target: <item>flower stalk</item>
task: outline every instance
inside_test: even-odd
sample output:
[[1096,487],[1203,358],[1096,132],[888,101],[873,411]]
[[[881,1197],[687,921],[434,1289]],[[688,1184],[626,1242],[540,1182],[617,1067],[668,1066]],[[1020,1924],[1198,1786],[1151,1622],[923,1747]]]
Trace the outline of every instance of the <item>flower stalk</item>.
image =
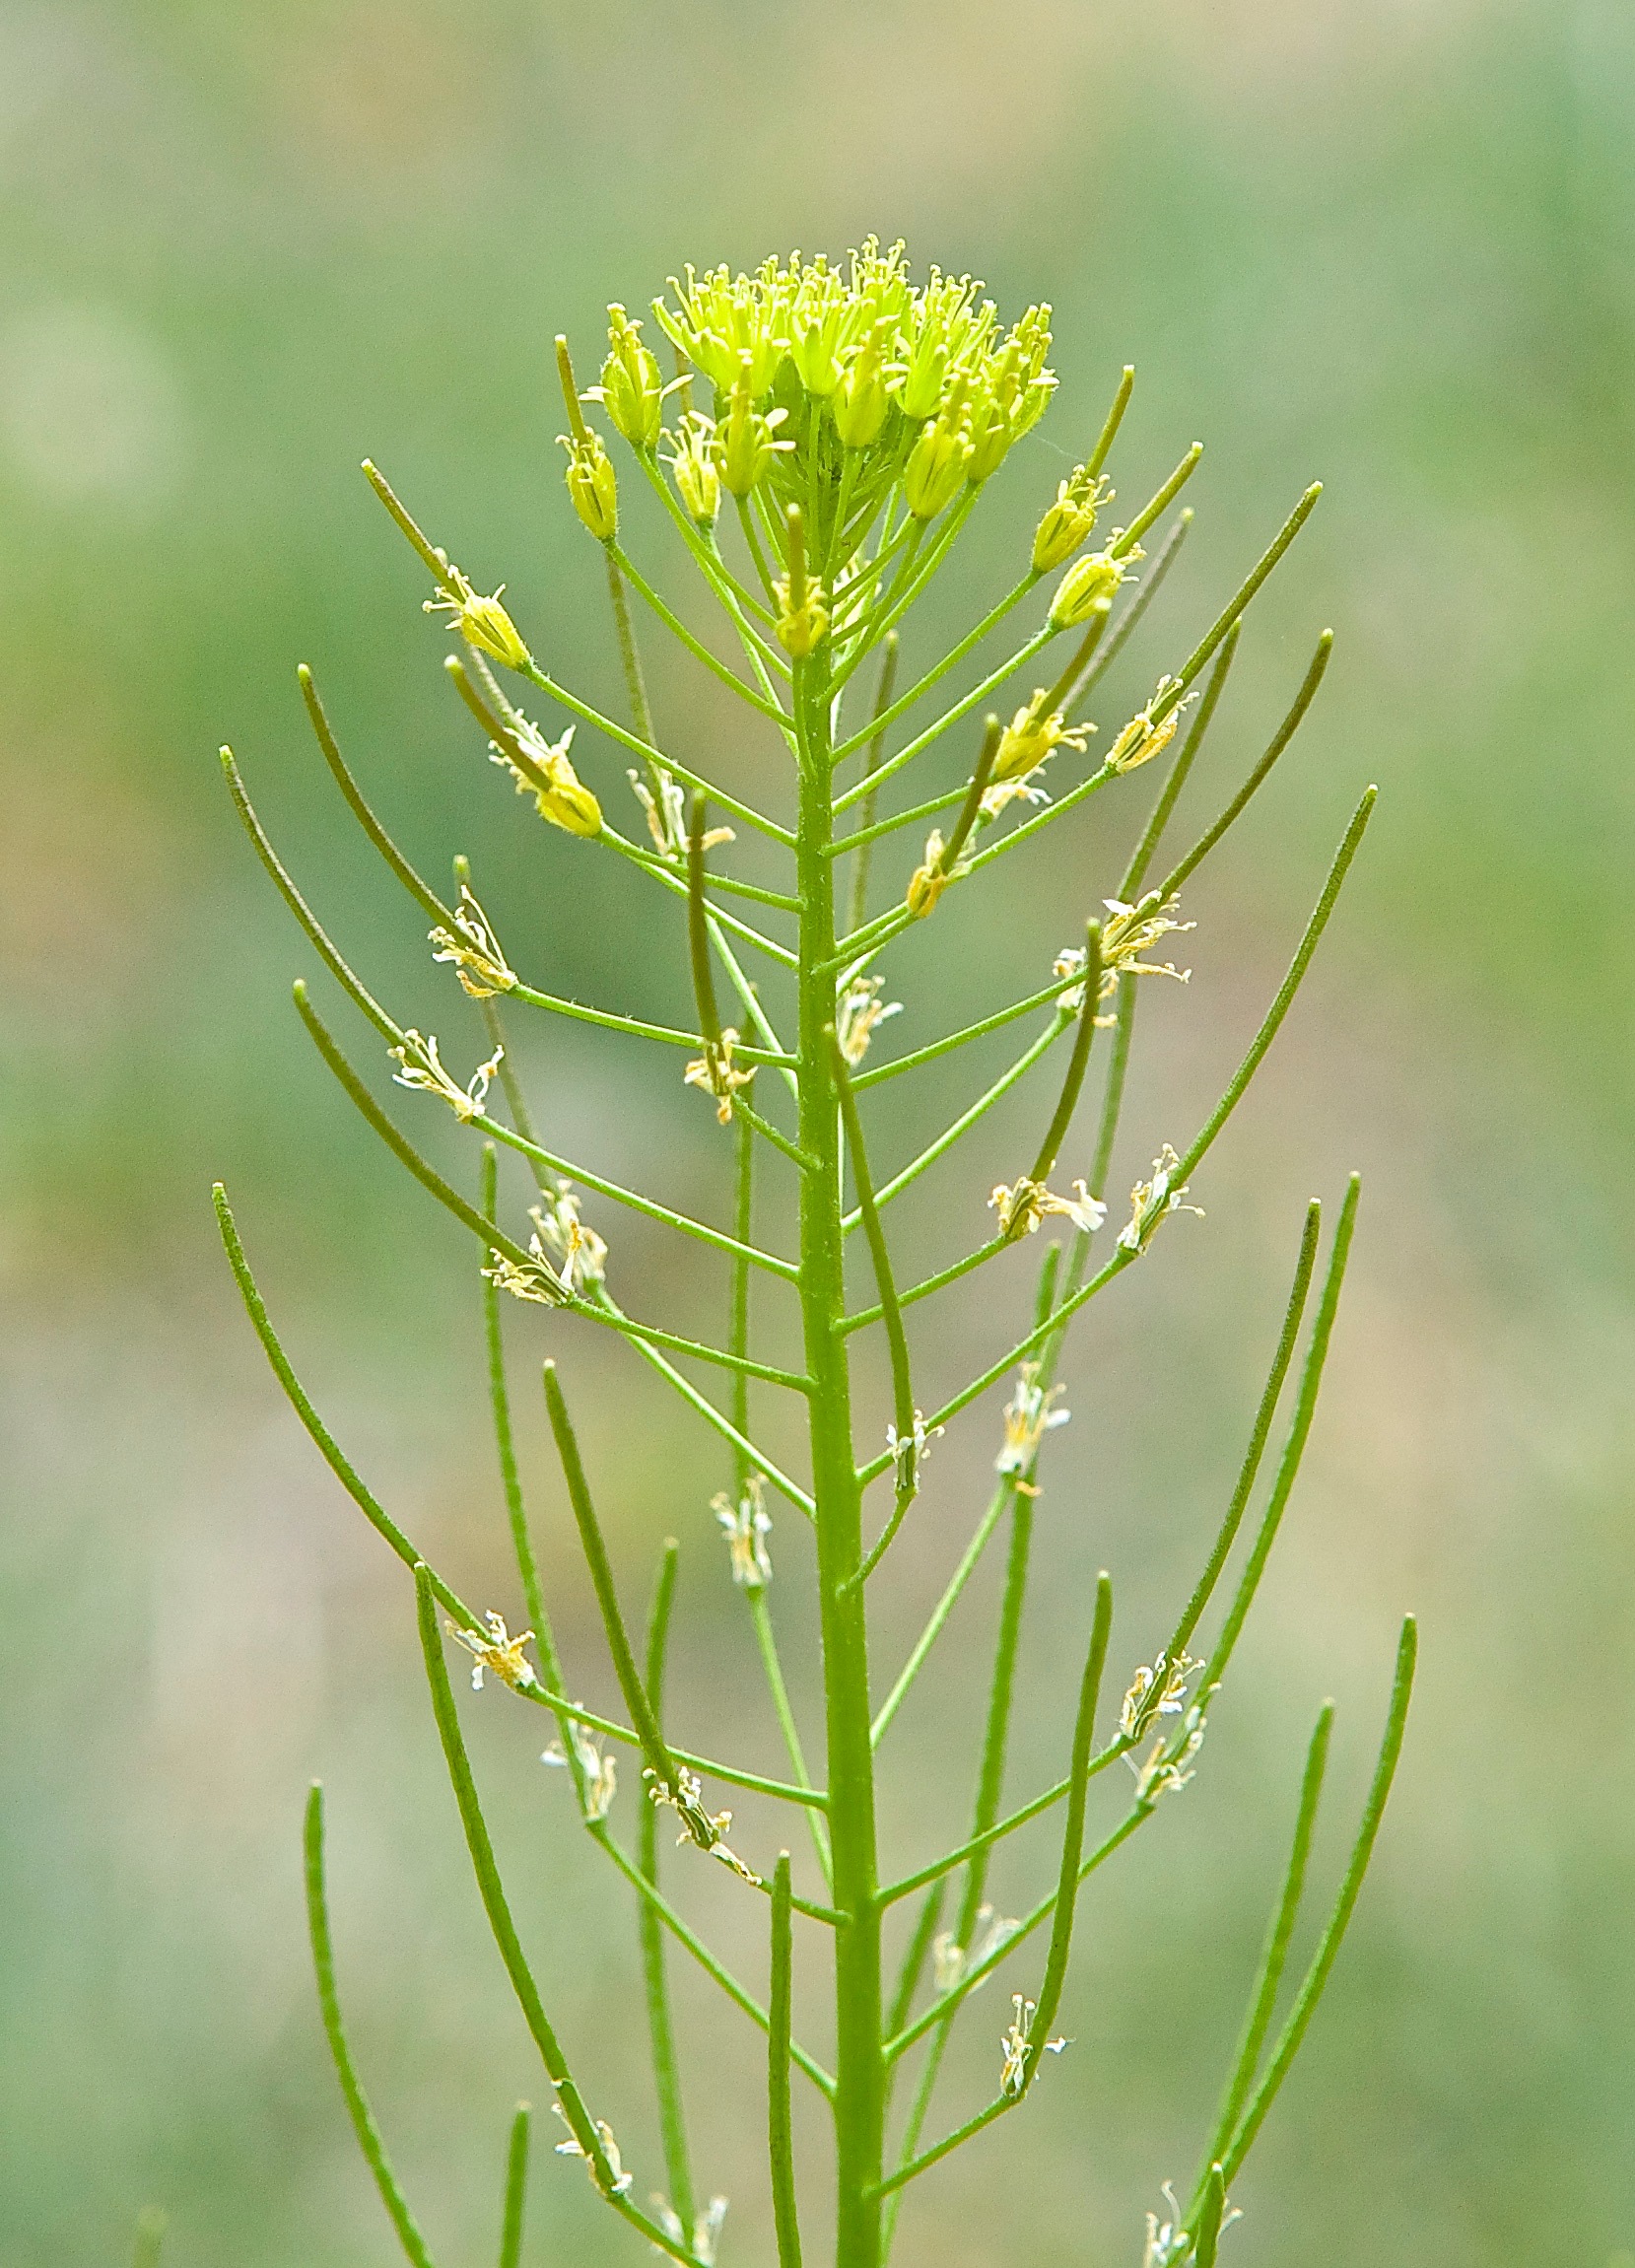
[[[767,2166],[780,2268],[802,2268],[802,2196],[828,2178],[835,2268],[884,2268],[905,2200],[920,2177],[1049,2083],[1045,2059],[1070,2046],[1076,1908],[1082,1889],[1195,1777],[1312,1427],[1356,1214],[1351,1183],[1297,1364],[1319,1249],[1320,1207],[1306,1219],[1293,1285],[1241,1470],[1165,1643],[1115,1636],[1111,1578],[1084,1603],[1088,1648],[1053,1786],[1006,1811],[1005,1776],[1069,1326],[1159,1244],[1207,1236],[1193,1201],[1209,1155],[1296,999],[1367,825],[1374,791],[1358,804],[1282,984],[1214,1108],[1183,1147],[1143,1126],[1127,1224],[1107,1225],[1108,1184],[1120,1146],[1138,978],[1191,974],[1152,955],[1185,922],[1178,894],[1259,792],[1306,718],[1329,653],[1327,631],[1283,722],[1219,818],[1166,871],[1158,857],[1184,785],[1221,705],[1247,613],[1318,502],[1313,486],[1175,665],[1094,721],[1080,710],[1138,628],[1145,635],[1192,515],[1142,545],[1194,475],[1195,443],[1127,524],[1100,527],[1114,501],[1112,456],[1133,397],[1126,366],[1090,454],[1048,483],[1026,443],[1055,392],[1048,308],[1006,324],[970,279],[918,282],[872,239],[845,264],[795,256],[739,274],[689,270],[652,306],[678,376],[666,386],[641,323],[611,306],[599,384],[579,392],[567,340],[556,342],[568,430],[564,505],[602,554],[629,722],[568,684],[548,624],[536,633],[483,592],[365,468],[431,584],[426,608],[457,635],[452,720],[511,782],[555,902],[588,889],[583,859],[616,858],[683,928],[696,1033],[548,989],[544,937],[460,860],[452,905],[431,890],[388,837],[342,756],[309,673],[300,689],[332,781],[396,883],[430,925],[425,982],[440,989],[415,1023],[388,1010],[343,956],[280,860],[229,751],[223,769],[260,860],[376,1051],[360,1071],[300,985],[297,1006],[324,1064],[399,1164],[471,1239],[515,1601],[478,1613],[387,1515],[320,1419],[260,1299],[223,1191],[222,1237],[254,1330],[317,1450],[412,1578],[433,1711],[481,1903],[577,2157],[600,2197],[647,2243],[690,2268],[715,2268],[727,2202],[694,2169],[690,2042],[668,1989],[667,1945],[677,1942],[767,2039]],[[544,1709],[559,1736],[544,1758],[635,1901],[665,2186],[649,2214],[609,2120],[591,2115],[571,2075],[511,1915],[462,1728],[462,1710]],[[1232,2071],[1186,2208],[1150,2220],[1148,2257],[1208,2268],[1240,2205],[1228,2194],[1298,2050],[1350,1921],[1399,1752],[1415,1654],[1405,1625],[1385,1740],[1345,1877],[1302,1985],[1276,2026],[1332,1723],[1326,1709],[1307,1759],[1293,1847]],[[504,1016],[567,1015],[714,1102],[720,1201],[696,1217],[561,1155],[537,1127]],[[620,1340],[721,1444],[726,1485],[710,1502],[677,1504],[640,1664],[563,1382],[587,1326]],[[970,1825],[914,1873],[884,1877],[877,1756],[991,1545],[1007,1531]],[[1142,797],[1124,875],[1072,945],[1008,1006],[986,1010],[957,977],[998,859],[1022,854],[1092,795]],[[778,1781],[673,1741],[664,1670],[686,1618],[676,1618],[677,1565],[695,1538],[739,1594],[793,1778]],[[1002,1385],[988,1421],[991,1497],[951,1566],[933,1612],[889,1684],[871,1637],[868,1582],[928,1483],[925,1457],[934,1436]],[[526,1337],[625,1723],[573,1699],[524,1499],[506,1370],[508,1338]],[[913,653],[918,603],[966,532],[991,479],[1033,483],[1031,546],[981,617],[945,650]],[[653,715],[631,595],[690,659],[739,697],[732,714],[763,761],[752,799],[725,790]],[[1000,1308],[1031,1234],[1064,1219],[1065,1247],[1046,1240],[1030,1329],[974,1375],[948,1374],[947,1339],[920,1328],[926,1305],[981,1269]],[[906,1163],[873,1091],[1024,1019],[1038,1019],[1015,1058]],[[307,1817],[309,1914],[321,2011],[349,2114],[413,2268],[433,2268],[418,2225],[392,2173],[338,2017],[315,1791]],[[647,1319],[646,1287],[610,1226],[613,1206],[685,1240],[725,1279],[720,1342]],[[1062,1039],[1069,1047],[1031,1166],[993,1190],[991,1224],[964,1138]],[[757,1933],[771,1919],[771,1988],[763,2008],[688,1917],[698,1870],[660,1882],[661,1828],[717,1862],[728,1904]],[[953,2028],[984,1982],[1014,1964],[994,2094],[926,2142]],[[927,1037],[896,1053],[882,962],[894,939],[940,910]],[[987,1894],[997,1844],[1061,1806],[1055,1886],[1012,1918]],[[663,513],[721,618],[730,666],[648,579],[643,514]],[[798,1560],[774,1535],[770,1499],[808,1524],[815,1548],[816,1658],[785,1674],[781,1606]],[[905,1283],[892,1203],[935,1168],[948,1191],[949,1254],[928,1276]],[[478,1203],[400,1131],[395,1115],[442,1104],[460,1135],[476,1134]],[[797,1962],[816,1924],[836,2054],[828,2072],[794,2034]],[[965,785],[907,799],[899,778],[991,701]],[[502,2261],[516,2268],[531,2125],[515,2110],[502,2197]],[[791,2122],[798,2069],[832,2113],[824,2173],[804,2163]],[[1289,1430],[1258,1522],[1248,1518],[1276,1414],[1296,1379]],[[804,1811],[813,1848],[770,1848],[760,1806]],[[782,1347],[798,1338],[800,1368],[758,1354],[775,1299]],[[533,1181],[520,1221],[499,1171],[508,1151]],[[775,1394],[805,1435],[792,1456],[763,1414]],[[1097,1711],[1110,1662],[1125,1690],[1099,1748]],[[865,1491],[889,1476],[892,1502],[865,1545]],[[1011,653],[996,663],[978,650],[1020,608]],[[917,1550],[946,1550],[947,1520],[916,1519]],[[865,1305],[847,1280],[851,1233],[862,1229]],[[737,873],[740,828],[779,869]],[[715,1807],[711,1782],[747,1791],[745,1821]],[[1246,1531],[1253,1539],[1216,1626],[1217,1595]],[[893,859],[888,904],[871,918],[869,881]],[[892,1411],[883,1450],[856,1409]],[[476,1689],[457,1700],[447,1648]]]

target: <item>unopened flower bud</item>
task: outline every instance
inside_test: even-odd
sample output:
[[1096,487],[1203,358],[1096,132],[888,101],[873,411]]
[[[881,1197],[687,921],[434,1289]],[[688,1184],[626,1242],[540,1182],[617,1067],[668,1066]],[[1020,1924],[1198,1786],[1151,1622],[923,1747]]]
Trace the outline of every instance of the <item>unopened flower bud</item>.
[[1125,564],[1105,551],[1081,557],[1067,570],[1053,599],[1049,618],[1053,627],[1058,630],[1079,626],[1087,621],[1100,601],[1109,602],[1126,576]]
[[1036,532],[1032,558],[1033,574],[1048,574],[1073,555],[1094,528],[1102,483],[1087,481],[1083,467],[1077,467],[1070,478],[1059,483],[1056,501],[1044,513]]
[[829,620],[821,585],[807,577],[804,518],[798,507],[789,507],[786,516],[789,574],[774,585],[779,606],[777,636],[794,660],[808,657],[827,631]]
[[439,596],[424,603],[426,612],[448,611],[449,626],[457,629],[470,645],[512,670],[525,671],[533,665],[530,652],[500,600],[504,584],[488,597],[474,591],[460,570],[450,567]]
[[554,787],[538,798],[541,816],[572,834],[583,838],[592,838],[600,833],[603,823],[598,801],[592,792],[575,778]]
[[605,543],[613,539],[617,529],[617,482],[615,468],[598,435],[586,428],[580,438],[557,437],[570,453],[565,479],[578,515],[596,539]]
[[1046,691],[1037,688],[1030,702],[1016,712],[1001,736],[989,778],[994,784],[1028,776],[1048,759],[1056,747],[1065,744],[1083,753],[1089,727],[1081,726],[1068,729],[1060,710],[1045,716]]
[[780,642],[792,658],[803,659],[810,655],[827,632],[829,621],[820,584],[807,583],[802,600],[797,604],[792,599],[789,579],[780,579],[775,586],[779,607],[777,634]]
[[905,497],[912,515],[923,522],[931,521],[958,493],[965,481],[973,447],[965,426],[939,419],[925,425],[909,455],[903,476]]
[[608,306],[610,351],[601,371],[600,398],[615,429],[639,450],[652,450],[659,436],[662,407],[662,379],[657,360],[640,338],[641,323],[628,318],[623,306]]
[[831,404],[839,438],[848,448],[867,448],[878,439],[890,406],[878,336],[871,336],[865,340],[842,376]]

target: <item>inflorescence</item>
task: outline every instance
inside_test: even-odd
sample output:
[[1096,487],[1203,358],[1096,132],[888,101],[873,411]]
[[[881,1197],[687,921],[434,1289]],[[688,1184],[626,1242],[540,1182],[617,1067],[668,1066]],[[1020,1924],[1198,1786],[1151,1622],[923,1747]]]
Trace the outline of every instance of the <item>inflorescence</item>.
[[[1056,1785],[1001,1813],[1013,1690],[1048,1438],[1068,1423],[1056,1373],[1071,1321],[1150,1250],[1200,1171],[1289,1010],[1358,846],[1374,790],[1358,804],[1285,978],[1216,1105],[1184,1146],[1143,1135],[1127,1223],[1107,1226],[1141,978],[1192,975],[1155,954],[1193,928],[1182,895],[1282,755],[1322,681],[1329,636],[1244,785],[1175,857],[1163,845],[1220,702],[1250,605],[1301,529],[1315,487],[1128,714],[1085,713],[1154,602],[1188,535],[1182,509],[1148,552],[1199,459],[1198,445],[1126,521],[1104,524],[1116,501],[1110,458],[1130,399],[1127,368],[1093,445],[1063,478],[1022,446],[1052,403],[1051,309],[1006,323],[969,277],[914,281],[900,246],[870,241],[844,265],[796,254],[739,274],[691,269],[652,304],[650,325],[615,304],[598,381],[582,389],[559,340],[567,500],[601,550],[628,722],[570,684],[572,656],[525,631],[426,533],[373,466],[365,468],[431,583],[425,605],[459,640],[445,670],[491,758],[555,835],[553,908],[573,903],[577,877],[561,860],[621,859],[651,885],[692,998],[692,1027],[584,1004],[535,982],[547,945],[515,911],[506,942],[458,859],[450,903],[397,848],[348,769],[308,671],[302,696],[333,777],[376,850],[428,922],[447,1004],[478,1019],[463,1078],[442,1044],[375,998],[283,869],[226,750],[228,782],[261,859],[334,981],[382,1044],[392,1077],[483,1141],[473,1197],[423,1158],[298,986],[299,1009],[321,1055],[363,1117],[475,1244],[501,1477],[526,1629],[473,1611],[385,1511],[316,1415],[256,1290],[224,1192],[218,1215],[250,1318],[319,1452],[414,1580],[429,1693],[480,1895],[569,2138],[557,2145],[639,2236],[687,2268],[715,2268],[727,2201],[694,2184],[666,1949],[672,1941],[763,2034],[768,2058],[768,2170],[781,2268],[799,2268],[799,2190],[790,2116],[792,2073],[834,2115],[836,2268],[884,2268],[906,2190],[952,2151],[1027,2100],[1056,2032],[1082,1885],[1192,1780],[1309,1435],[1358,1203],[1350,1183],[1320,1277],[1320,1206],[1305,1217],[1286,1314],[1241,1470],[1199,1580],[1097,1730],[1112,1642],[1112,1583],[1093,1588],[1069,1754]],[[504,1309],[567,1359],[582,1327],[611,1334],[720,1444],[728,1485],[677,1526],[708,1533],[712,1512],[766,1678],[787,1779],[673,1747],[663,1695],[678,1546],[666,1546],[640,1661],[554,1358],[542,1384],[566,1502],[592,1580],[620,1708],[602,1716],[572,1699],[535,1554],[510,1406]],[[555,1720],[543,1760],[564,1773],[589,1836],[628,1884],[637,1908],[666,2187],[639,2198],[611,2125],[588,2111],[520,1945],[476,1789],[444,1639],[468,1655],[474,1688],[489,1677]],[[1135,774],[1160,782],[1124,871],[1072,913],[1083,926],[1027,997],[894,1054],[903,1002],[891,997],[880,957],[912,928],[986,887],[996,862]],[[1271,2034],[1306,1870],[1333,1716],[1324,1709],[1309,1753],[1276,1914],[1243,2038],[1187,2200],[1146,2224],[1147,2268],[1213,2268],[1228,2192],[1299,2047],[1363,1880],[1403,1735],[1414,1626],[1404,1626],[1380,1760],[1339,1890],[1303,1980]],[[550,1126],[536,1126],[502,1018],[522,1011],[575,1018],[652,1049],[715,1108],[723,1166],[718,1217],[701,1218],[558,1153]],[[990,1542],[1009,1537],[971,1829],[939,1863],[891,1880],[894,1821],[877,1816],[874,1758]],[[993,1420],[992,1495],[883,1702],[874,1696],[867,1587],[928,1482],[929,1446],[984,1397],[1009,1394]],[[998,472],[1031,484],[1041,516],[1012,581],[979,622],[900,686],[905,627]],[[649,705],[635,622],[649,618],[737,699],[764,762],[752,798],[689,763]],[[885,1170],[872,1088],[1025,1020],[1029,1037],[1009,1066],[920,1152]],[[826,1738],[825,1770],[814,1778],[779,1652],[770,1501],[813,1533]],[[657,1813],[679,1821],[679,1841],[732,1877],[746,1927],[770,1925],[771,1988],[763,2006],[661,1890]],[[966,2001],[1001,1963],[1042,1962],[1012,1997],[994,2094],[936,2143],[922,2143],[945,2049]],[[314,1788],[307,1823],[307,1903],[324,2021],[350,2111],[394,2229],[415,2268],[433,2259],[375,2130],[340,2022]],[[616,1209],[708,1253],[726,1276],[719,1338],[695,1339],[644,1313],[649,1279],[607,1234]],[[993,1268],[997,1315],[1016,1255],[1045,1239],[1031,1324],[1004,1326],[993,1359],[958,1386],[941,1376],[959,1337],[920,1328],[953,1285]],[[1062,1065],[1039,1136],[989,1194],[960,1168],[962,1137],[1003,1097]],[[1000,1918],[985,1891],[996,1844],[1027,1821],[1053,1814],[1062,1827],[1055,1884],[1022,1915]],[[669,519],[737,658],[689,628],[632,556],[645,520]],[[792,2028],[793,1914],[828,1932],[837,2066],[815,2059]],[[898,1279],[890,1208],[934,1169],[953,1257],[919,1282]],[[808,1457],[790,1474],[758,1438],[758,1415],[775,1393],[804,1412]],[[506,2170],[503,2261],[516,2268],[528,2161],[528,2112],[519,2109]],[[756,1353],[760,1305],[793,1298],[793,1370]],[[858,1436],[852,1383],[873,1372],[891,1405],[883,1442]],[[812,1849],[796,1870],[769,1836],[771,1806],[804,1818]],[[724,859],[747,834],[772,845],[783,866],[777,888]],[[618,1749],[641,1760],[633,1838],[620,1839]],[[942,1005],[970,1007],[971,959],[951,950]],[[894,1985],[884,1973],[897,1906],[917,1899]],[[497,1159],[510,1153],[533,1182],[518,1221]],[[713,1781],[753,1805],[733,1846]],[[946,1552],[950,1506],[914,1532],[924,1553]],[[1286,1399],[1287,1440],[1267,1488],[1263,1453]],[[898,777],[919,763],[929,792],[904,802]],[[1021,640],[998,645],[1008,617],[1034,600]]]

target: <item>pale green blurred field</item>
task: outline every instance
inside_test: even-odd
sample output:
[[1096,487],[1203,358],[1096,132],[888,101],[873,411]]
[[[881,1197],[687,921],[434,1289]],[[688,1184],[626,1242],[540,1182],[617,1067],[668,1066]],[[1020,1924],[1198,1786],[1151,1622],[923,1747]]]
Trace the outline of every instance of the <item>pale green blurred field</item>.
[[[455,1024],[413,911],[352,834],[307,734],[292,676],[307,658],[388,821],[431,873],[468,850],[516,957],[544,983],[662,1016],[684,1011],[674,929],[595,859],[546,839],[479,760],[419,611],[422,588],[357,472],[377,457],[486,588],[502,576],[540,647],[618,700],[595,561],[565,504],[551,334],[591,352],[605,300],[641,307],[683,261],[907,237],[912,255],[984,275],[1006,310],[1048,297],[1062,388],[1040,436],[1009,466],[948,574],[936,620],[945,630],[1000,589],[1123,363],[1141,370],[1118,469],[1127,499],[1203,438],[1195,535],[1103,721],[1171,664],[1301,488],[1328,493],[1248,636],[1194,808],[1207,812],[1250,758],[1331,622],[1338,655],[1307,735],[1190,907],[1191,991],[1153,1001],[1119,1179],[1205,1109],[1274,984],[1359,788],[1384,801],[1325,956],[1254,1097],[1183,1219],[1067,1370],[1075,1422],[1053,1446],[1011,1786],[1020,1797],[1058,1768],[1072,1652],[1094,1567],[1107,1564],[1128,1650],[1189,1582],[1248,1422],[1306,1197],[1365,1174],[1362,1229],[1308,1469],[1252,1641],[1214,1723],[1205,1769],[1088,1899],[1064,2027],[1076,2040],[1021,2118],[927,2178],[904,2224],[902,2268],[1117,2267],[1165,2175],[1185,2175],[1217,2087],[1286,1833],[1312,1714],[1340,1701],[1325,1885],[1377,1737],[1397,1615],[1423,1616],[1424,1668],[1410,1747],[1375,1872],[1317,2034],[1240,2188],[1242,2268],[1600,2268],[1635,2239],[1635,1434],[1629,922],[1635,792],[1635,19],[1621,0],[0,5],[0,613],[5,1611],[0,1835],[0,2262],[72,2268],[125,2258],[137,2207],[172,2216],[168,2268],[339,2268],[393,2256],[321,2050],[298,1898],[299,1813],[307,1781],[327,1781],[337,1931],[358,2053],[444,2268],[493,2258],[504,2120],[539,2083],[482,1925],[419,1684],[410,1596],[277,1400],[213,1238],[208,1184],[224,1177],[298,1362],[347,1445],[469,1596],[510,1603],[469,1252],[392,1168],[312,1059],[287,1001],[313,958],[252,864],[213,751],[238,747],[268,822],[355,959],[406,1018]],[[707,1499],[724,1478],[616,1347],[562,1340],[622,1571],[634,1599],[657,1538],[682,1539],[675,1723],[775,1760]],[[632,1926],[503,1695],[472,1720],[519,1909],[597,2104],[656,2187],[655,2130],[641,2067]],[[1039,967],[1113,881],[1132,803],[1049,838],[987,909],[957,902],[889,967],[915,1039],[1039,981]],[[529,1074],[563,1147],[716,1205],[720,1152],[699,1104],[644,1059],[562,1030],[530,1035]],[[758,2040],[677,1972],[705,2184],[734,2194],[721,2268],[768,2258]],[[959,1838],[991,1586],[979,1583],[934,1679],[905,1712],[886,1774],[906,1861]],[[889,1673],[974,1516],[993,1449],[991,1409],[941,1444],[914,1541],[882,1579],[880,1657]],[[562,1635],[586,1699],[612,1700],[540,1429],[525,1438]],[[541,2158],[529,2260],[631,2260],[580,2175]],[[659,714],[737,783],[765,761],[695,678],[652,656]],[[646,1310],[707,1321],[715,1279],[622,1224],[616,1262]],[[947,1250],[1005,1158],[1004,1124],[912,1216],[922,1250]],[[934,1356],[951,1386],[1026,1290],[954,1298]],[[945,2101],[990,2082],[1002,1992],[977,2003]],[[789,1537],[777,1599],[809,1709],[809,1634]],[[742,1925],[726,1880],[688,1886],[723,1941]],[[1046,1843],[1008,1857],[1005,1899],[1050,1878]],[[628,824],[620,763],[583,742],[586,772]],[[958,1077],[905,1099],[904,1152]],[[549,1331],[524,1319],[512,1337],[520,1378]]]

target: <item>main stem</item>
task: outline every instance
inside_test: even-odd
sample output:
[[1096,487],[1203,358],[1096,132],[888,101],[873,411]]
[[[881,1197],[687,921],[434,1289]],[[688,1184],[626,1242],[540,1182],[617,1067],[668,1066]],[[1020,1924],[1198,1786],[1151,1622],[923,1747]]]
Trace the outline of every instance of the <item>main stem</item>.
[[797,849],[800,899],[799,1143],[810,1163],[801,1178],[800,1276],[820,1593],[835,1905],[849,1917],[836,1931],[837,2057],[836,2067],[837,2268],[880,2268],[881,2206],[872,2191],[882,2175],[885,2074],[882,2050],[881,1917],[878,1905],[870,1705],[863,1587],[852,1581],[861,1561],[861,1496],[853,1454],[844,1290],[841,1117],[826,1031],[836,1013],[833,977],[821,972],[836,950],[831,798],[832,733],[827,648],[793,671],[800,766]]

